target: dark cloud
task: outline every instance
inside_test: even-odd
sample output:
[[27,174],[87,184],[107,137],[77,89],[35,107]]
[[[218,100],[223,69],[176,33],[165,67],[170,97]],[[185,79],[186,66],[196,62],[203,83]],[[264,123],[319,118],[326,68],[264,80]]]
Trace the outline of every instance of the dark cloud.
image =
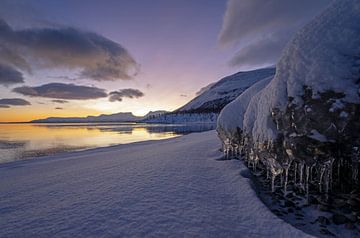
[[31,103],[23,99],[19,98],[6,98],[4,99],[0,99],[0,108],[8,108],[12,106],[24,106],[31,105]]
[[51,83],[43,85],[34,87],[25,86],[13,89],[14,92],[19,93],[26,96],[51,98],[68,100],[66,99],[82,100],[102,98],[108,96],[104,89],[102,89],[95,87],[83,86],[71,84],[55,83]]
[[118,91],[113,91],[109,93],[109,101],[113,102],[118,101],[122,101],[123,98],[138,98],[144,96],[144,93],[137,89],[133,89],[129,88],[127,89],[122,89]]
[[18,71],[12,67],[8,65],[2,64],[0,62],[0,85],[3,85],[8,86],[14,84],[23,83],[24,81],[22,73]]
[[100,81],[105,80],[130,79],[138,70],[138,65],[131,55],[121,45],[98,34],[69,27],[65,28],[32,28],[19,30],[15,30],[4,21],[0,19],[0,62],[5,62],[23,70],[30,71],[33,67],[44,68],[58,68],[81,69],[80,78],[87,78]]
[[282,0],[271,1],[255,0],[229,0],[227,6],[219,39],[220,44],[227,46],[231,45],[239,48],[238,52],[230,62],[231,65],[244,66],[261,66],[276,63],[282,50],[297,30],[309,21],[329,4],[333,0],[319,0],[315,1],[311,0],[296,1]]
[[63,108],[61,107],[55,107],[55,110],[63,110]]
[[271,65],[277,62],[281,54],[282,50],[286,44],[289,40],[289,35],[291,35],[295,32],[289,31],[285,32],[287,33],[282,33],[278,32],[272,35],[271,34],[266,37],[240,49],[230,61],[230,66],[235,66],[240,65],[246,67],[250,67],[254,65],[258,66],[262,66]]
[[52,100],[52,102],[56,103],[65,104],[63,103],[67,103],[70,101],[58,99],[54,99],[56,100]]

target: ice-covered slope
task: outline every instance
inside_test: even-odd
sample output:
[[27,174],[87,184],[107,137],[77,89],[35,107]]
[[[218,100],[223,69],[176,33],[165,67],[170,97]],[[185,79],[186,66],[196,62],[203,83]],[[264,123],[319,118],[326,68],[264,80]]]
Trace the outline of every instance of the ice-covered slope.
[[230,76],[228,76],[213,84],[199,95],[182,107],[175,111],[178,112],[211,112],[216,113],[220,112],[222,108],[237,97],[248,88],[255,83],[262,79],[266,78],[275,74],[275,68],[265,68],[256,70],[244,72],[240,72]]

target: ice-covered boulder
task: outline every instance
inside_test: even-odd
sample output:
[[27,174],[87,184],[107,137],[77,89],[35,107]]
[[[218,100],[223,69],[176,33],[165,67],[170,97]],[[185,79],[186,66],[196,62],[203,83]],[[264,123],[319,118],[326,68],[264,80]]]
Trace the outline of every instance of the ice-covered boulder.
[[245,93],[223,109],[218,120],[218,130],[220,137],[225,144],[230,142],[245,150],[247,160],[259,160],[275,177],[280,174],[287,182],[289,169],[295,182],[308,191],[308,180],[310,176],[321,191],[328,190],[330,181],[341,184],[341,188],[350,190],[359,185],[358,171],[359,167],[360,133],[360,0],[338,0],[296,34],[283,52],[282,56],[276,67],[275,77],[261,90],[255,90],[247,95]]

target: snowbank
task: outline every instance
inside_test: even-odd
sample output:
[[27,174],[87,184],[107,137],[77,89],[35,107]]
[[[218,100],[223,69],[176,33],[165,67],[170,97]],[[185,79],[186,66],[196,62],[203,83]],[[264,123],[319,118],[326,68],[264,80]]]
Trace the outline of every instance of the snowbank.
[[249,179],[238,174],[247,174],[247,169],[238,161],[217,161],[223,156],[218,150],[220,144],[214,131],[202,133],[196,133],[168,140],[135,143],[68,154],[29,161],[23,161],[0,165],[0,237],[7,237],[219,237],[306,237],[307,235],[281,220],[269,211],[257,197],[250,185]]

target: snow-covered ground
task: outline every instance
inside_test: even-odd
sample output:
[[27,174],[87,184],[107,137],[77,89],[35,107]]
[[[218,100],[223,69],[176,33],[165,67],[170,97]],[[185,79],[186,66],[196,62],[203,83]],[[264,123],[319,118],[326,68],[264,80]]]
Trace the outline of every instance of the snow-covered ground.
[[248,178],[248,169],[238,160],[221,160],[220,143],[214,131],[201,133],[196,133],[167,140],[143,142],[84,151],[26,161],[16,162],[0,165],[0,237],[306,237],[306,234],[286,223],[273,214],[257,197]]

